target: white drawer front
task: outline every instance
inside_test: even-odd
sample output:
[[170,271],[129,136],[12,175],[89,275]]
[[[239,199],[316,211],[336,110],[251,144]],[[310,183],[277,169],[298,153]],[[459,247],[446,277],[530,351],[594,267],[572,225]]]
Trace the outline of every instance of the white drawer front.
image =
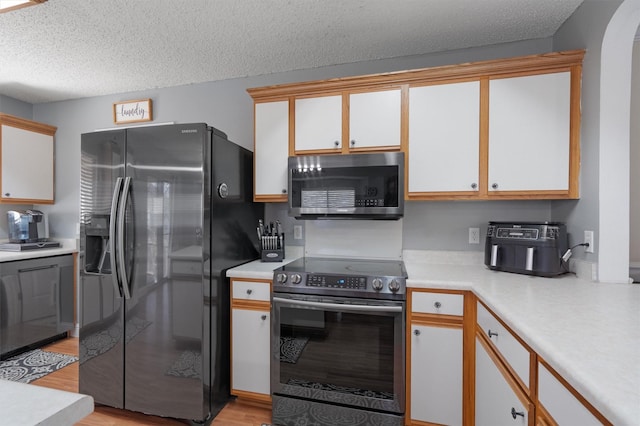
[[486,334],[495,345],[525,385],[529,388],[530,353],[481,303],[478,303],[477,310],[477,322]]
[[432,293],[433,292],[413,292],[412,297],[412,304],[411,308],[413,312],[462,316],[463,314],[463,303],[464,297],[460,294]]
[[270,282],[258,282],[238,281],[234,280],[232,283],[232,299],[240,299],[260,301],[270,301]]

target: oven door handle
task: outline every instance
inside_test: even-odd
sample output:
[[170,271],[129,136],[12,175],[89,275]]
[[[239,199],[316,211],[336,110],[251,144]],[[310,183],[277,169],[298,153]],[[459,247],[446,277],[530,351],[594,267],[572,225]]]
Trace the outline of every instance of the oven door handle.
[[359,305],[335,303],[318,302],[276,297],[272,297],[274,302],[286,303],[294,305],[313,307],[324,309],[329,308],[337,309],[343,311],[355,311],[360,312],[364,311],[369,312],[403,312],[403,306],[388,306],[366,305]]

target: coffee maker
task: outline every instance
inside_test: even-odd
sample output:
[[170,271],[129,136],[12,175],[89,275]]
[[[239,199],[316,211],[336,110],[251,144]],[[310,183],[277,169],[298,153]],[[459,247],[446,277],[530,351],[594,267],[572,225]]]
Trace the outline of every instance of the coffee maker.
[[43,242],[48,240],[48,226],[46,217],[42,211],[29,209],[19,211],[13,210],[7,211],[8,225],[8,235],[10,243],[34,243]]

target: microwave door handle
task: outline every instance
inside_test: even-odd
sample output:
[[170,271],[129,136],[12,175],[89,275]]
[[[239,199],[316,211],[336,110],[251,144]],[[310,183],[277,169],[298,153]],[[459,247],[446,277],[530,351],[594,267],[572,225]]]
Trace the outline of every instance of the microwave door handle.
[[123,296],[118,274],[117,253],[116,254],[117,246],[117,229],[116,225],[117,219],[118,203],[120,199],[121,195],[123,179],[118,177],[115,184],[110,211],[109,226],[109,241],[110,249],[109,249],[111,269],[112,280],[116,294],[121,297]]
[[403,306],[386,306],[364,305],[358,305],[335,303],[318,302],[289,299],[277,297],[273,297],[273,302],[289,303],[287,304],[324,309],[336,309],[341,311],[362,312],[403,312]]
[[124,240],[125,221],[126,217],[126,206],[131,187],[131,177],[125,177],[124,184],[122,191],[122,197],[118,209],[117,225],[118,267],[119,274],[125,299],[131,299],[129,284],[129,280],[127,276]]

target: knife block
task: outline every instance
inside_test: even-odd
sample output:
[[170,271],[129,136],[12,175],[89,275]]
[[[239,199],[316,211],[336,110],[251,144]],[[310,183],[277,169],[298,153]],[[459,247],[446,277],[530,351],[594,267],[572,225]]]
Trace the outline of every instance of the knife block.
[[284,243],[284,235],[282,235],[282,247],[278,249],[272,249],[261,247],[261,262],[282,262],[285,256]]
[[261,262],[282,262],[285,256],[284,249],[263,249],[261,252]]

